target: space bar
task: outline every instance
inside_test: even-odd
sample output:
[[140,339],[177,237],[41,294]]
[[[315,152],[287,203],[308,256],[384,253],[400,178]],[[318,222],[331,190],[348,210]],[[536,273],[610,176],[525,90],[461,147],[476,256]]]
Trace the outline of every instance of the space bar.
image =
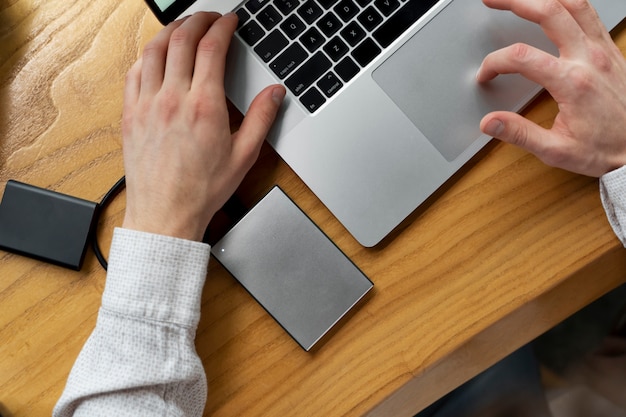
[[373,37],[377,40],[382,47],[387,47],[439,1],[440,0],[410,0],[393,15],[379,28],[373,33]]

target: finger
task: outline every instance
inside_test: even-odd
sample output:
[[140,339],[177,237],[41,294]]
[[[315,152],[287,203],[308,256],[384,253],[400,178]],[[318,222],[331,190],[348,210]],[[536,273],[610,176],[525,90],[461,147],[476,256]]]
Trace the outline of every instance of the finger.
[[221,86],[224,82],[225,61],[230,42],[237,26],[238,19],[235,13],[228,13],[216,21],[200,41],[197,47],[193,85],[202,88],[208,83],[217,83]]
[[169,41],[172,32],[182,24],[185,19],[171,23],[161,30],[144,48],[142,59],[143,63],[141,76],[142,82],[142,93],[151,94],[155,94],[161,87],[163,82]]
[[580,50],[583,32],[579,25],[569,12],[559,0],[530,1],[524,0],[483,0],[486,5],[493,8],[503,10],[510,10],[518,16],[525,19],[540,25],[546,35],[557,47],[562,55],[567,54],[572,54]]
[[597,12],[589,2],[588,0],[561,0],[561,2],[578,24],[587,36],[595,40],[605,39],[608,34],[606,28],[598,16]]
[[254,98],[243,120],[239,130],[234,136],[233,150],[236,163],[249,169],[255,161],[261,146],[273,123],[284,98],[286,91],[284,87],[280,85],[273,85],[266,88]]
[[194,69],[198,44],[214,22],[221,16],[216,13],[196,13],[188,18],[178,27],[172,32],[169,40],[164,78],[164,83],[170,84],[176,86],[186,89],[190,87]]
[[528,45],[519,43],[493,52],[486,56],[476,75],[478,82],[486,82],[494,78],[500,74],[511,74],[518,73],[530,80],[545,87],[549,92],[554,90],[564,81],[559,75],[560,60],[550,54]]
[[517,146],[535,155],[541,160],[547,164],[553,166],[559,166],[559,161],[555,160],[555,154],[551,151],[556,148],[557,142],[552,132],[528,120],[516,113],[499,111],[487,114],[481,121],[480,126],[481,131],[486,134],[500,140]]

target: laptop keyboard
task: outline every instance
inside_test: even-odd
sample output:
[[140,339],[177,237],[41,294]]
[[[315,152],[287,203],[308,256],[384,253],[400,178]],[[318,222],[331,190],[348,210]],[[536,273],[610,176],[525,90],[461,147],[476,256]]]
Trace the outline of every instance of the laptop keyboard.
[[415,22],[440,0],[249,0],[235,12],[239,17],[238,35],[250,46],[260,58],[312,114],[330,98],[342,89],[344,85],[354,77]]

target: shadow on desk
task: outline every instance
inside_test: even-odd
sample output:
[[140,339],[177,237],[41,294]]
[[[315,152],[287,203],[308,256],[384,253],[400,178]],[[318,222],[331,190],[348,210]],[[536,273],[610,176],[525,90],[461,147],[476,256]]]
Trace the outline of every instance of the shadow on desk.
[[7,410],[3,404],[4,403],[0,402],[0,417],[12,417],[12,416]]

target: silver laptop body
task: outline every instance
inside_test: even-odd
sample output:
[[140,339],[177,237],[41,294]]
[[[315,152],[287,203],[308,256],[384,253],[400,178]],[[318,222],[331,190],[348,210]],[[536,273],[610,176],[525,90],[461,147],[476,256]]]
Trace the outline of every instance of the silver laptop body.
[[[491,110],[521,110],[542,89],[518,75],[500,76],[488,84],[480,85],[475,81],[475,75],[483,59],[489,52],[516,42],[524,42],[554,53],[558,52],[538,26],[520,19],[509,12],[488,9],[480,0],[440,0],[387,47],[374,42],[382,51],[353,78],[342,84],[340,91],[316,105],[313,113],[301,99],[305,93],[289,91],[278,120],[268,138],[269,143],[357,240],[364,246],[371,247],[378,243],[446,181],[491,139],[479,133],[479,120]],[[260,89],[281,80],[276,74],[238,34],[233,41],[227,63],[226,90],[229,98],[243,113]],[[626,0],[592,0],[607,28],[614,28],[626,15]],[[242,0],[199,0],[185,14],[200,10],[214,10],[224,13],[242,7]],[[397,12],[401,13],[426,0],[399,0]],[[357,48],[349,46],[348,56]],[[292,0],[300,5],[306,0]]]

